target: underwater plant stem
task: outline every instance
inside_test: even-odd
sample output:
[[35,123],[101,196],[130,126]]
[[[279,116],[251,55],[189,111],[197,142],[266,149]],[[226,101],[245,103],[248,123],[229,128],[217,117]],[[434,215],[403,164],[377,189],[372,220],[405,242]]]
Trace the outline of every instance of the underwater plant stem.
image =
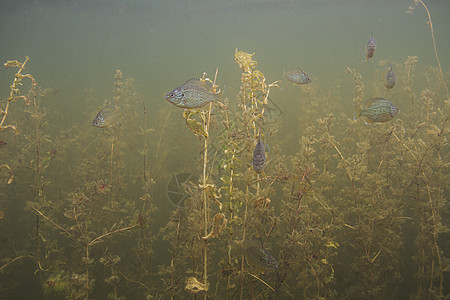
[[448,98],[449,95],[449,91],[447,86],[443,77],[443,74],[440,62],[438,56],[435,38],[433,26],[429,10],[428,9],[424,2],[422,0],[418,0],[419,3],[423,6],[426,11],[428,17],[431,34],[433,43],[433,45],[435,56],[438,66],[440,73],[440,78],[446,90],[446,94]]
[[127,281],[138,284],[145,288],[149,293],[150,295],[152,291],[151,290],[148,286],[143,283],[139,281],[133,280],[127,277],[126,275],[119,271],[117,271],[117,273],[123,276]]
[[42,268],[40,261],[35,257],[31,255],[22,255],[13,259],[2,266],[0,267],[0,271],[1,271],[14,262],[24,258],[30,258],[37,262],[38,265],[40,270],[44,271],[48,271],[48,269],[46,269]]
[[89,266],[88,262],[89,258],[89,247],[90,246],[86,245],[86,277],[86,300],[90,299],[89,298]]
[[78,231],[79,231],[84,241],[86,255],[85,259],[86,269],[86,300],[90,299],[89,298],[89,263],[88,265],[89,257],[89,244],[86,236],[82,229],[77,217],[75,205],[73,208],[73,212],[74,218],[77,224]]
[[[207,165],[208,145],[209,127],[211,119],[212,102],[210,102],[207,114],[207,118],[204,123],[204,131],[206,134],[204,137],[204,152],[203,175],[203,179],[202,177],[203,185],[203,189],[202,193],[204,214],[204,236],[208,236],[208,199],[206,191],[207,179]],[[204,272],[203,276],[204,282],[204,286],[206,287],[208,286],[207,275],[207,260],[208,244],[207,239],[204,239]],[[218,68],[216,68],[215,77],[212,86],[214,90],[218,72]],[[207,299],[207,290],[205,290],[204,297],[205,300]]]
[[[432,234],[433,238],[433,246],[434,246],[439,267],[440,286],[439,291],[439,298],[443,298],[443,269],[442,260],[438,243],[437,243],[439,231],[438,229],[439,225],[438,214],[439,216],[438,207],[436,209],[432,199],[432,198],[428,179],[422,166],[422,162],[425,156],[425,153],[431,148],[431,144],[425,151],[420,162],[413,153],[398,137],[393,131],[392,134],[397,140],[411,155],[414,159],[422,174],[426,187],[431,213],[431,219],[433,223],[433,230]],[[431,276],[430,283],[432,286],[433,276],[433,271],[430,276]],[[434,268],[434,261],[432,261],[432,268]]]
[[[35,132],[35,138],[36,156],[35,158],[36,162],[35,185],[36,183],[35,190],[35,201],[39,204],[39,199],[42,193],[41,188],[41,167],[40,160],[41,162],[40,151],[40,129],[41,125],[40,118],[41,118],[38,110],[37,101],[37,96],[36,91],[33,90],[33,104],[34,110]],[[36,215],[36,235],[37,247],[39,247],[39,215]]]
[[[0,122],[0,130],[4,130],[8,128],[12,128],[15,132],[18,135],[18,131],[15,126],[11,125],[3,126],[3,125],[8,114],[8,112],[11,101],[15,99],[14,95],[16,92],[17,86],[20,82],[22,77],[21,73],[25,67],[26,64],[29,59],[28,55],[27,57],[26,55],[24,63],[18,63],[19,67],[19,69],[16,74],[13,82],[11,86],[10,96],[9,97],[5,109],[2,113],[3,114],[2,118]],[[7,66],[8,62],[3,65]]]
[[[148,137],[148,132],[147,127],[148,129],[147,114],[146,107],[144,102],[143,100],[143,104],[144,122],[144,146],[143,165],[143,171],[144,187],[145,193],[148,194],[149,190],[147,175],[146,164],[147,164],[146,159],[148,147],[147,143]],[[144,204],[145,206],[145,201]]]
[[72,236],[69,232],[59,225],[53,221],[48,217],[41,212],[37,209],[33,207],[33,211],[34,210],[45,219],[51,223],[55,226],[60,229],[64,232],[70,237],[72,237]]
[[[114,146],[114,142],[112,142],[111,145],[110,165],[110,183],[112,187],[113,185],[113,164]],[[114,208],[114,192],[112,192],[110,193],[111,201],[111,208]],[[115,189],[114,186],[113,188]]]
[[162,128],[158,143],[156,152],[155,157],[155,161],[158,157],[160,148],[162,142],[162,138],[164,134],[165,129],[166,129],[169,118],[170,115],[172,111],[169,111],[164,121],[163,128]]
[[[203,197],[204,220],[204,233],[206,237],[208,234],[208,206],[206,190],[206,184],[207,178],[206,174],[207,166],[208,143],[209,129],[210,119],[211,117],[212,103],[209,103],[208,116],[206,121],[204,124],[204,130],[206,134],[204,137],[204,152],[203,175],[203,179],[202,177],[203,184],[202,199]],[[208,247],[207,238],[204,241],[204,272],[203,276],[204,280],[204,286],[207,287],[207,253]],[[206,300],[207,298],[207,291],[205,291],[204,298]]]
[[10,166],[6,164],[2,164],[1,166],[0,164],[0,169],[3,168],[9,169],[8,170],[10,174],[10,178],[8,179],[7,184],[9,184],[13,181],[14,175],[13,171],[12,171],[11,167],[8,167]]
[[140,224],[134,224],[134,225],[122,228],[109,232],[97,237],[87,244],[89,246],[91,246],[96,242],[101,239],[110,235],[124,231],[130,230],[138,226]]
[[[243,236],[242,241],[245,241],[246,235],[246,227],[248,212],[248,196],[249,188],[249,184],[248,182],[246,186],[245,199],[245,209],[243,225]],[[243,295],[244,281],[244,275],[243,277],[244,271],[244,255],[242,255],[241,258],[241,285],[240,294],[240,298],[241,300]]]

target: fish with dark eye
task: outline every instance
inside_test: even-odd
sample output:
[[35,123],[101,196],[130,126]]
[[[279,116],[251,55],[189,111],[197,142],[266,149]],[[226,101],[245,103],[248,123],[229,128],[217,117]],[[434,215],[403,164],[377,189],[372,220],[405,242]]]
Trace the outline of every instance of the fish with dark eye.
[[267,249],[264,248],[260,240],[254,239],[250,240],[246,240],[239,242],[235,242],[237,246],[237,254],[244,256],[248,264],[256,269],[260,271],[275,270],[279,267],[276,260]]
[[202,81],[198,79],[193,78],[188,80],[183,84],[177,87],[167,94],[165,98],[168,102],[178,107],[187,109],[191,109],[200,108],[211,102],[218,101],[220,98],[220,93],[215,93],[211,92],[212,83],[206,81]]
[[114,125],[118,122],[120,114],[118,110],[113,106],[107,105],[109,106],[106,106],[97,114],[93,120],[93,126],[99,128],[108,128]]
[[392,68],[392,65],[390,65],[389,64],[388,69],[385,75],[385,80],[384,85],[386,89],[390,89],[393,88],[397,80],[397,77]]
[[370,58],[373,63],[373,57],[375,53],[376,48],[376,44],[374,39],[373,37],[373,33],[371,33],[370,38],[367,44],[366,49],[366,59],[365,61],[369,60]]
[[253,157],[253,168],[256,173],[262,173],[264,170],[266,161],[265,150],[265,146],[261,139],[261,134],[259,134],[259,138],[258,142],[255,147]]
[[286,70],[283,75],[283,76],[287,78],[292,82],[295,84],[307,84],[311,82],[311,79],[309,75],[304,72],[301,68],[298,67],[294,69],[286,72]]
[[362,107],[357,107],[355,113],[354,120],[359,117],[365,117],[365,123],[383,123],[391,120],[397,116],[400,112],[397,106],[385,99],[380,97],[376,97],[369,99],[365,100]]

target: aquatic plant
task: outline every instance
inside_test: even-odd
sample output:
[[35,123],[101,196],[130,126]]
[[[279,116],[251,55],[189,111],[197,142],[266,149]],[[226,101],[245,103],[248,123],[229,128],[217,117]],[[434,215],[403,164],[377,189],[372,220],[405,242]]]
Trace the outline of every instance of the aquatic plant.
[[[12,102],[15,102],[19,100],[24,100],[26,105],[30,105],[30,100],[21,92],[20,88],[23,84],[22,85],[22,81],[25,77],[31,80],[31,85],[36,87],[37,83],[34,78],[31,74],[22,74],[26,64],[30,58],[27,55],[23,63],[16,60],[11,61],[7,61],[4,65],[6,69],[13,68],[18,68],[14,78],[13,82],[10,87],[10,94],[8,98],[7,97],[7,102],[4,108],[1,108],[0,132],[5,130],[9,128],[15,131],[15,135],[19,133],[17,127],[11,124],[6,125],[6,119]],[[5,168],[9,171],[10,176],[7,182],[8,185],[13,181],[14,175],[12,168],[7,164],[1,164],[0,169]]]
[[432,39],[434,53],[439,70],[439,78],[444,87],[445,87],[447,99],[449,96],[449,90],[443,75],[442,69],[438,55],[433,25],[431,18],[430,12],[429,12],[428,8],[422,0],[414,0],[414,6],[409,6],[407,11],[405,12],[408,14],[412,14],[415,8],[420,4],[422,5],[425,10],[427,14],[428,21],[427,23],[429,26]]
[[[362,79],[358,69],[346,68],[344,77],[353,90],[353,104],[338,79],[336,86],[320,87],[315,83],[301,92],[308,100],[298,99],[298,91],[283,90],[283,97],[297,101],[282,103],[295,113],[286,122],[270,123],[268,111],[279,93],[270,89],[279,83],[266,84],[269,73],[260,71],[254,55],[235,49],[235,61],[240,69],[240,87],[236,107],[226,98],[196,110],[164,109],[153,114],[136,90],[132,81],[116,70],[111,98],[102,105],[92,90],[85,90],[84,114],[79,114],[80,123],[67,128],[52,129],[54,115],[46,114],[45,96],[50,92],[33,85],[30,92],[19,91],[30,103],[25,110],[11,104],[5,129],[0,134],[16,132],[8,123],[21,130],[12,148],[2,148],[2,157],[15,172],[14,183],[0,190],[0,207],[8,216],[3,218],[0,275],[0,298],[11,298],[18,283],[2,279],[33,270],[41,297],[79,299],[100,298],[195,299],[201,298],[233,299],[276,298],[335,299],[411,297],[416,298],[446,299],[448,259],[445,235],[448,230],[448,137],[449,103],[442,87],[438,67],[424,67],[425,88],[415,81],[415,72],[422,72],[416,56],[406,57],[404,64],[391,61],[400,80],[392,90],[386,91],[379,81]],[[184,198],[161,226],[153,220],[154,212],[166,195],[160,188],[174,169],[168,162],[176,161],[175,167],[185,168],[180,157],[189,151],[180,152],[168,133],[181,130],[189,133],[186,138],[199,148],[186,166],[197,169],[198,175],[178,185]],[[385,124],[367,125],[352,120],[351,106],[361,105],[366,94],[384,93],[397,101],[403,114]],[[90,127],[92,118],[106,104],[116,107],[122,115],[118,123],[105,129]],[[269,135],[270,151],[264,173],[258,174],[252,169],[252,154],[260,134],[264,142]],[[270,254],[271,263],[276,260],[278,268],[258,265],[252,250]],[[38,252],[36,246],[35,217],[39,217]],[[30,199],[26,204],[19,201],[5,207],[10,197],[16,200]],[[288,126],[290,135],[273,135]],[[212,81],[204,74],[201,79],[215,84],[218,72]],[[245,240],[259,246],[243,247]]]

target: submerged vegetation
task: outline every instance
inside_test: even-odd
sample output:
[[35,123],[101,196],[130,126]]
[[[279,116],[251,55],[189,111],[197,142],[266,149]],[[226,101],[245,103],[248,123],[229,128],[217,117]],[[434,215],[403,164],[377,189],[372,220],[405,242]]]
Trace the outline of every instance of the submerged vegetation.
[[[288,80],[268,82],[253,54],[235,49],[234,59],[240,74],[240,88],[236,99],[223,97],[219,68],[211,79],[206,73],[181,85],[183,94],[201,92],[202,105],[191,104],[196,95],[158,115],[156,120],[149,120],[146,105],[134,86],[133,80],[125,78],[120,70],[115,71],[111,99],[102,102],[86,91],[84,122],[91,127],[77,126],[58,131],[50,125],[45,101],[54,91],[41,88],[31,74],[22,74],[27,62],[7,61],[4,66],[16,71],[9,96],[1,102],[0,141],[0,298],[13,298],[20,286],[21,274],[30,274],[36,283],[31,289],[37,299],[301,299],[389,299],[393,298],[444,299],[449,296],[449,205],[449,104],[447,85],[435,50],[438,68],[430,66],[422,70],[417,65],[418,57],[409,55],[404,63],[381,61],[373,77],[395,67],[396,84],[387,91],[383,81],[365,80],[357,70],[347,67],[343,73],[353,92],[353,101],[348,94],[342,100],[336,86],[325,91],[314,82],[290,87],[309,96],[288,109],[304,111],[288,129],[297,133],[300,138],[292,154],[284,149],[291,137],[284,134],[286,124],[270,115],[271,107],[276,106],[274,93]],[[341,103],[347,102],[359,110],[367,99],[380,96],[392,99],[402,112],[378,124],[365,124],[343,109]],[[198,156],[188,158],[191,173],[183,183],[169,166],[176,162],[182,166],[187,147],[167,133],[174,132],[197,144]],[[159,216],[166,208],[170,178],[180,190],[173,194],[180,197],[163,221]],[[109,115],[117,116],[105,126],[91,126],[92,120]],[[419,71],[427,79],[424,86],[414,82]],[[259,150],[259,168],[256,172],[253,165],[256,146]],[[31,86],[21,85],[24,78],[31,81]],[[330,93],[335,93],[338,101],[330,101]]]

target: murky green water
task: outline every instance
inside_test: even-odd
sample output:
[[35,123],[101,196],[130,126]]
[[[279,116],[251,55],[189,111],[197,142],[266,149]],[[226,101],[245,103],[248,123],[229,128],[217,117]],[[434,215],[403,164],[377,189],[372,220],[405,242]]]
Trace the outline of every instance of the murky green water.
[[[442,74],[438,67],[426,11],[421,3],[406,15],[413,1],[216,1],[95,1],[81,3],[74,1],[3,1],[0,5],[0,55],[2,63],[29,58],[21,74],[31,74],[38,84],[32,87],[30,77],[24,77],[13,102],[7,103],[18,67],[0,70],[0,299],[199,299],[205,297],[211,299],[442,299],[449,296],[448,252],[449,200],[448,96],[450,55],[450,6],[448,1],[428,1]],[[224,105],[213,104],[210,120],[207,106],[195,114],[188,114],[164,100],[166,94],[190,78],[214,78],[215,70]],[[365,125],[362,118],[353,121],[354,107],[373,96],[386,98],[400,108],[400,114],[387,123]],[[271,253],[279,268],[266,270],[248,264],[242,251],[233,251],[232,246],[243,239],[261,241],[262,253]],[[119,123],[106,129],[92,127],[92,120],[107,102],[122,112]],[[257,175],[252,168],[252,157],[259,130],[267,139],[267,163],[263,174]],[[282,73],[300,66],[313,79],[309,85],[293,85]],[[257,68],[243,71],[235,61],[235,48],[253,55]],[[377,44],[373,62],[361,63],[371,31]],[[390,63],[398,79],[392,90],[385,90],[382,79]],[[204,135],[195,135],[186,124],[208,125],[206,164]]]

